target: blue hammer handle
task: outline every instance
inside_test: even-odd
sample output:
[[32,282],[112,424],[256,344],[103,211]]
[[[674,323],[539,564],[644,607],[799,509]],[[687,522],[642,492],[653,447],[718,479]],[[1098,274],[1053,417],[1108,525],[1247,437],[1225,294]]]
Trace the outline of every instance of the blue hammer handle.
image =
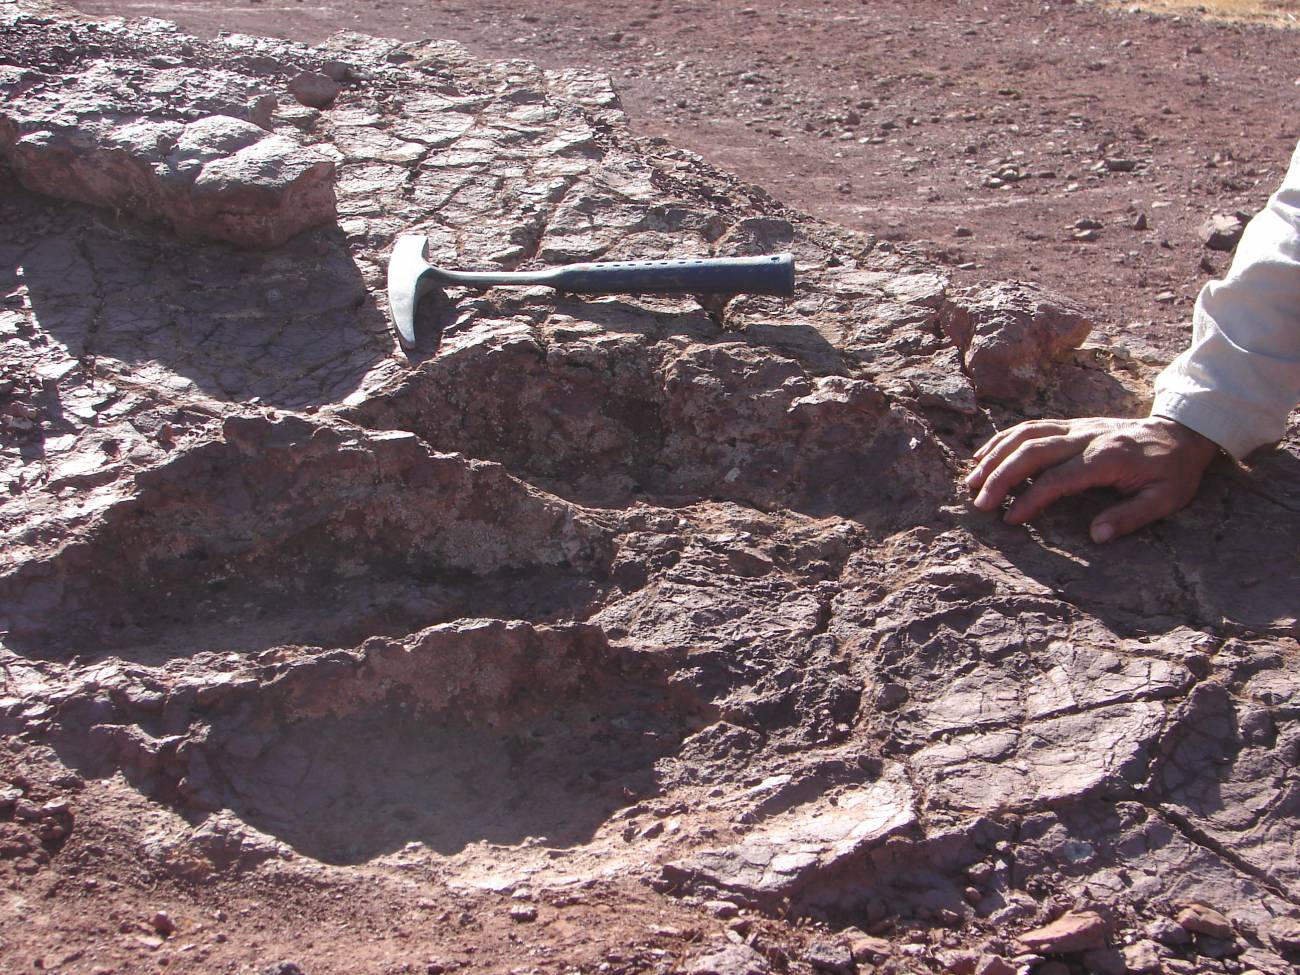
[[555,287],[565,291],[588,294],[638,293],[661,294],[755,294],[789,296],[794,294],[794,268],[792,255],[785,254],[730,258],[693,258],[652,261],[582,263],[557,269]]
[[474,288],[543,285],[565,292],[584,294],[662,294],[713,295],[759,294],[789,297],[794,294],[794,263],[791,253],[734,258],[686,258],[644,261],[619,261],[582,263],[535,271],[457,271],[430,265],[425,255],[428,238],[413,233],[398,237],[390,257],[387,282],[389,312],[403,348],[415,346],[414,321],[419,299],[430,290],[450,284]]
[[564,292],[583,294],[761,294],[790,297],[794,292],[794,263],[791,253],[729,258],[688,258],[651,261],[620,261],[579,263],[540,271],[504,272],[470,272],[430,268],[426,274],[441,283],[480,287],[504,285],[545,285]]

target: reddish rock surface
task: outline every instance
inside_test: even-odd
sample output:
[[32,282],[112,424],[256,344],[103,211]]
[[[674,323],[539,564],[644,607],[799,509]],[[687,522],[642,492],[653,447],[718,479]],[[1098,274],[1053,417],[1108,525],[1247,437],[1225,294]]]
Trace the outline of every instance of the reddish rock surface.
[[79,45],[51,53],[23,49],[34,42],[29,31],[14,31],[11,65],[0,64],[0,153],[20,183],[29,190],[165,222],[181,236],[225,240],[245,246],[273,247],[304,229],[335,221],[334,160],[285,127],[270,133],[266,118],[276,97],[258,80],[213,64],[201,72],[181,58],[150,64],[147,77],[129,52],[131,33],[104,29],[95,36],[92,55]]
[[1019,935],[1018,940],[1032,951],[1048,954],[1065,954],[1080,953],[1101,947],[1105,944],[1110,926],[1106,919],[1094,912],[1069,912],[1047,925]]
[[1223,914],[1203,904],[1191,904],[1179,911],[1176,920],[1182,927],[1189,931],[1222,939],[1230,939],[1234,937],[1233,926]]
[[[946,958],[1013,963],[1016,937],[1103,903],[1115,946],[1147,939],[1172,972],[1232,963],[1280,975],[1296,960],[1286,920],[1296,917],[1297,565],[1279,545],[1300,536],[1296,438],[1245,470],[1217,468],[1188,512],[1100,552],[1085,540],[1096,497],[1061,506],[1027,532],[968,509],[959,482],[971,450],[998,425],[1029,412],[1141,401],[1150,370],[1103,349],[1068,350],[1084,333],[1074,300],[995,281],[971,289],[921,253],[814,220],[683,150],[632,135],[609,80],[594,72],[479,60],[454,42],[402,43],[343,33],[317,49],[248,35],[199,40],[156,23],[89,25],[1,5],[0,46],[8,68],[83,79],[116,64],[141,92],[164,77],[194,103],[185,143],[232,160],[251,126],[331,158],[338,220],[261,251],[173,234],[163,223],[23,189],[12,163],[0,165],[0,539],[0,876],[12,894],[0,907],[5,970],[339,972],[702,971],[933,970]],[[463,267],[526,267],[568,260],[794,250],[800,282],[792,303],[742,296],[719,317],[686,300],[451,289],[424,304],[414,354],[400,354],[383,313],[384,261],[396,233],[426,232],[434,259]],[[1240,928],[1229,946],[1169,921],[1188,903],[1213,904]],[[1017,350],[1018,385],[992,394],[971,363],[978,349]],[[203,99],[211,86],[273,95],[235,126]],[[323,110],[300,105],[289,84],[310,70],[342,86]],[[143,119],[144,95],[118,94]],[[1,112],[31,111],[21,92]]]

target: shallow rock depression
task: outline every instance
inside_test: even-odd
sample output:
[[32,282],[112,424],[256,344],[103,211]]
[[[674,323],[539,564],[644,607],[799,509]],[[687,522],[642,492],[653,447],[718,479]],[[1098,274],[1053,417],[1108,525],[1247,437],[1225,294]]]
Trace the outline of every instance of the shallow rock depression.
[[[687,153],[633,139],[606,78],[475,60],[447,41],[404,45],[349,33],[318,49],[238,35],[200,41],[158,21],[87,23],[8,3],[0,12],[0,632],[1,874],[11,891],[1,952],[80,945],[66,970],[138,963],[141,951],[218,971],[275,962],[254,939],[203,940],[188,921],[105,934],[74,905],[154,896],[299,897],[325,919],[347,888],[355,907],[473,904],[446,917],[491,945],[493,897],[510,906],[503,930],[573,912],[536,929],[531,955],[513,933],[463,966],[505,970],[606,964],[626,971],[1023,970],[1287,972],[1300,958],[1300,648],[1300,450],[1294,436],[1248,471],[1217,470],[1192,510],[1103,551],[1085,540],[1096,497],[1065,505],[1027,532],[968,509],[959,482],[970,452],[995,426],[1056,411],[1140,406],[1150,376],[1110,371],[1076,302],[1018,282],[959,292],[903,249],[815,222]],[[427,233],[433,262],[463,268],[526,268],[572,261],[795,252],[799,287],[793,302],[741,296],[724,306],[632,296],[582,299],[541,289],[444,292],[423,303],[414,353],[399,352],[383,312],[386,253],[403,232]],[[325,928],[296,958],[305,971],[446,971],[444,929],[368,954]],[[90,879],[54,927],[10,936],[21,902]],[[659,912],[678,919],[635,951],[637,924]]]

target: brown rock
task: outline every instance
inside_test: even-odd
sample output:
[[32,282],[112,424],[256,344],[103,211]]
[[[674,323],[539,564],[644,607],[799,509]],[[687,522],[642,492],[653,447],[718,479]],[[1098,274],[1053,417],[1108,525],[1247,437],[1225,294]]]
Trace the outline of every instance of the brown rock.
[[1270,940],[1279,950],[1290,951],[1300,951],[1300,920],[1294,918],[1280,917],[1273,920],[1267,927],[1267,933]]
[[[82,756],[101,801],[77,803],[98,838],[136,827],[148,874],[224,886],[271,858],[285,879],[364,875],[376,857],[472,885],[556,871],[593,903],[619,896],[620,827],[659,823],[667,857],[689,857],[665,886],[706,899],[732,888],[771,913],[725,936],[764,938],[775,967],[807,969],[779,919],[790,902],[857,903],[874,933],[923,917],[881,967],[1066,968],[992,943],[986,960],[946,951],[973,935],[934,927],[958,919],[963,865],[987,856],[975,885],[986,934],[1024,929],[1063,874],[1138,909],[1193,872],[1235,920],[1271,918],[1278,902],[1131,797],[1136,783],[1240,855],[1290,881],[1283,795],[1293,682],[1280,610],[1263,633],[1214,608],[1272,589],[1281,611],[1295,603],[1268,572],[1254,586],[1216,585],[1217,560],[1259,562],[1257,522],[1282,539],[1295,535],[1287,482],[1188,511],[1158,540],[1134,538],[1121,573],[1105,573],[1068,531],[1027,538],[970,521],[953,502],[959,453],[984,427],[965,368],[989,386],[980,358],[1015,328],[950,315],[963,352],[938,323],[952,302],[947,278],[917,254],[791,213],[683,152],[647,156],[614,107],[579,95],[576,74],[483,65],[446,42],[410,46],[420,64],[404,67],[388,42],[336,36],[326,52],[250,37],[239,47],[116,22],[89,60],[112,60],[133,74],[96,73],[105,90],[159,90],[156,114],[125,95],[79,179],[136,174],[182,193],[271,167],[257,155],[299,125],[337,166],[340,228],[267,255],[188,246],[22,191],[0,166],[10,278],[0,302],[0,409],[40,435],[0,450],[0,614],[7,682],[0,718],[51,763]],[[612,260],[788,246],[801,254],[799,300],[736,299],[724,333],[687,300],[562,298],[540,289],[448,294],[422,308],[428,343],[409,359],[394,360],[383,312],[383,259],[400,229],[426,230],[438,261],[508,266],[606,254]],[[19,52],[53,65],[44,92],[91,96],[62,65],[92,45],[62,41],[72,28],[28,22],[4,33],[0,114],[40,102]],[[265,91],[329,54],[353,59],[377,90],[326,117]],[[1193,648],[1213,646],[1232,678],[1221,717],[1187,709]],[[641,963],[635,915],[595,935],[615,969]],[[1078,403],[1076,380],[1112,386],[1119,355],[1077,370],[1033,412]],[[474,895],[438,894],[428,923],[472,934]],[[742,975],[767,961],[740,945],[696,967]],[[33,851],[38,822],[5,820],[0,848]],[[80,879],[123,854],[114,839],[101,858],[58,853]],[[1235,640],[1197,631],[1224,616],[1252,649],[1233,658]],[[909,694],[883,721],[871,702],[890,683]],[[1051,355],[1033,346],[1034,384],[1050,383]],[[1221,796],[1260,815],[1256,829],[1223,812]],[[697,931],[655,947],[700,951]],[[1255,708],[1267,708],[1276,728],[1250,731]],[[559,929],[512,928],[552,942]],[[1188,536],[1215,541],[1205,560]]]
[[821,940],[812,942],[805,951],[803,957],[815,969],[828,972],[845,973],[852,971],[855,963],[850,949],[846,944]]
[[1247,222],[1246,215],[1239,213],[1234,214],[1214,214],[1201,226],[1201,234],[1204,244],[1208,249],[1220,251],[1230,251],[1234,249],[1241,237]]
[[300,104],[313,108],[324,109],[330,106],[341,92],[342,87],[335,79],[320,73],[304,71],[289,81],[288,90]]
[[1016,975],[1016,968],[1012,963],[999,955],[993,954],[987,954],[980,957],[974,968],[974,975]]
[[178,232],[190,236],[213,236],[250,246],[272,247],[302,229],[332,221],[334,214],[334,164],[316,150],[277,134],[205,165],[194,181],[189,211],[178,206],[173,218]]
[[1025,284],[993,285],[954,296],[950,305],[941,312],[940,324],[944,331],[963,352],[968,373],[978,396],[990,399],[1016,401],[1034,394],[1049,384],[1056,363],[1085,340],[1093,325],[1081,309],[1068,299]]
[[1205,957],[1219,960],[1236,957],[1242,953],[1242,948],[1233,938],[1220,938],[1208,935],[1202,935],[1197,938],[1196,948],[1199,954]]
[[1096,975],[1125,975],[1127,968],[1125,956],[1119,950],[1110,947],[1092,948],[1083,953],[1082,960],[1087,971]]
[[764,957],[748,945],[734,943],[698,956],[686,962],[685,971],[690,975],[766,975],[770,968]]
[[1109,930],[1109,923],[1100,915],[1093,912],[1070,912],[1045,926],[1018,936],[1019,941],[1031,950],[1049,954],[1076,953],[1104,946]]
[[175,923],[168,913],[161,911],[157,911],[153,916],[150,922],[155,931],[162,937],[170,937],[177,929]]
[[24,796],[21,789],[10,787],[4,788],[0,786],[0,815],[6,815],[12,812],[17,804]]
[[1231,939],[1236,936],[1231,924],[1224,915],[1203,904],[1193,903],[1180,910],[1176,917],[1177,923],[1185,929],[1196,933],[1208,935],[1216,938]]
[[197,113],[193,105],[182,104],[187,91],[196,88],[216,89],[220,94],[207,98],[208,114],[188,123],[154,118],[162,109],[149,109],[132,101],[131,89],[118,83],[132,68],[112,59],[94,63],[56,88],[38,85],[0,102],[0,158],[7,158],[21,184],[35,192],[122,211],[141,219],[164,222],[182,236],[224,240],[250,247],[274,247],[306,228],[335,220],[334,161],[286,133],[271,134],[247,119],[246,105],[259,93],[246,80],[228,72],[178,68],[164,98],[176,99],[168,113],[193,118]]
[[849,945],[854,961],[860,963],[878,963],[890,955],[892,951],[892,945],[887,939],[866,935],[859,935],[852,938]]
[[1158,972],[1161,967],[1161,949],[1155,942],[1148,940],[1141,940],[1123,948],[1124,961],[1128,970],[1136,975],[1144,975],[1144,973]]
[[943,971],[949,975],[974,975],[980,959],[979,955],[973,952],[960,950],[945,953],[940,955],[939,960],[943,967]]

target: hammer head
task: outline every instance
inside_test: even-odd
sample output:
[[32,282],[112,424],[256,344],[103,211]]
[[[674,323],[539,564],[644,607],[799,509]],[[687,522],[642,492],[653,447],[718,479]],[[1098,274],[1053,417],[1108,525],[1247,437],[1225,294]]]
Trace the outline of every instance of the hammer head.
[[425,257],[427,238],[422,235],[403,235],[398,238],[391,253],[387,275],[387,292],[390,314],[402,347],[408,349],[415,346],[414,318],[419,299],[437,282],[431,273],[433,269]]

